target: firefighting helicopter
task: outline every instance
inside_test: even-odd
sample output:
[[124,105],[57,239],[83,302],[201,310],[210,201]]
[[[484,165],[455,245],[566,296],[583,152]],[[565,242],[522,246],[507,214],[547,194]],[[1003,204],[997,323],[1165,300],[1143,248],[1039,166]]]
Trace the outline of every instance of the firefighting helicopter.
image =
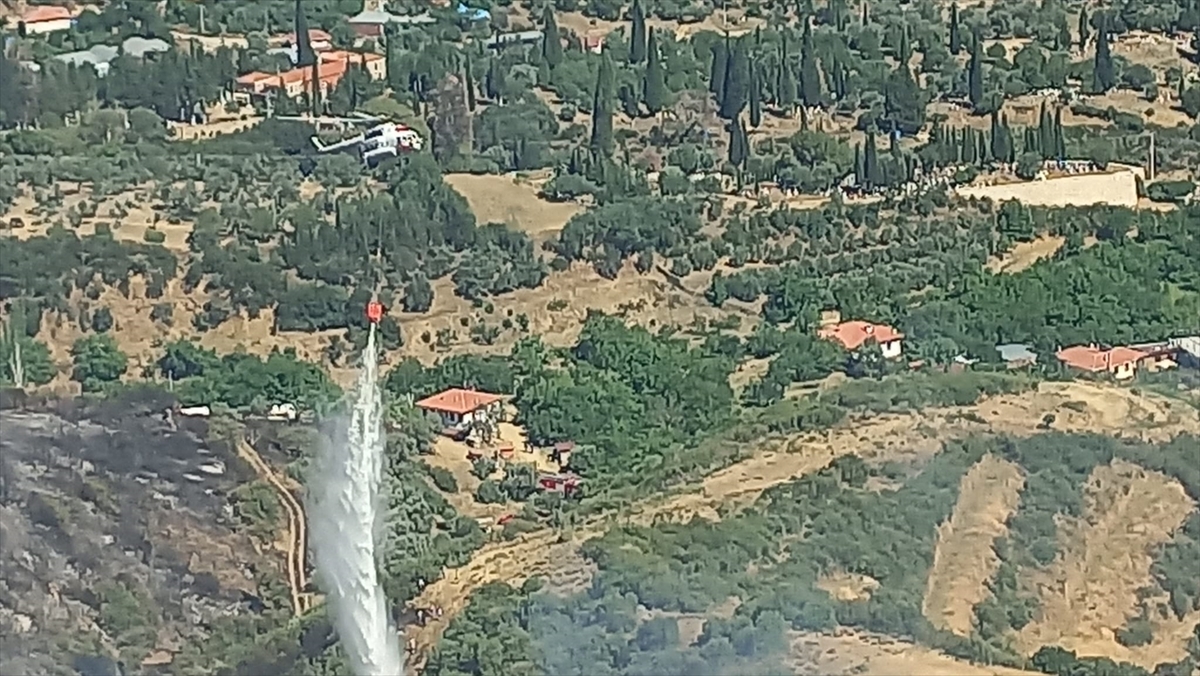
[[401,153],[419,150],[423,147],[423,140],[417,132],[406,125],[397,123],[383,123],[375,126],[357,135],[326,146],[314,135],[311,140],[319,153],[327,153],[355,149],[366,166],[373,167],[385,158],[397,156]]

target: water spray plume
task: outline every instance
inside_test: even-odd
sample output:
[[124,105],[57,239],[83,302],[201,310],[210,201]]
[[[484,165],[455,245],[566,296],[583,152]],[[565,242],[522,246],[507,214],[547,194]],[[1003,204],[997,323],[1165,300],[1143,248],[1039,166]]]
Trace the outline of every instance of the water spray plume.
[[379,526],[379,495],[382,478],[384,441],[382,400],[377,381],[376,326],[371,324],[349,420],[339,419],[330,442],[321,450],[315,484],[311,489],[312,503],[308,509],[318,579],[327,596],[335,628],[356,676],[401,676],[403,668],[397,634],[390,622],[385,595],[377,575],[375,543],[375,534]]

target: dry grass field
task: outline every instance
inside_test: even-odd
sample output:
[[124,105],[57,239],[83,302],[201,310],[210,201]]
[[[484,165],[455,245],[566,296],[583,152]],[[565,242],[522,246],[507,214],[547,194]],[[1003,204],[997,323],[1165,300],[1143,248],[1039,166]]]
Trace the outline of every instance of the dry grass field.
[[562,229],[570,218],[584,209],[580,204],[573,202],[556,203],[545,200],[538,196],[539,189],[551,176],[545,175],[523,180],[511,175],[446,174],[445,181],[465,197],[479,224],[502,223],[528,234],[536,239],[543,239]]
[[1024,182],[989,185],[973,185],[956,188],[957,195],[967,198],[991,199],[996,202],[1015,200],[1028,205],[1056,207],[1097,205],[1102,204],[1135,208],[1138,204],[1136,173],[1132,171],[1121,169],[1110,172],[1067,176]]
[[1007,533],[1006,522],[1016,509],[1024,482],[1021,469],[1012,463],[987,455],[968,472],[961,481],[959,499],[949,520],[939,525],[936,550],[924,601],[923,613],[935,626],[965,637],[971,633],[975,606],[987,598],[987,586],[1000,562],[992,547],[995,540]]
[[1115,632],[1138,614],[1140,589],[1156,587],[1150,573],[1153,551],[1169,540],[1196,507],[1177,480],[1122,462],[1096,468],[1085,488],[1085,513],[1081,519],[1060,519],[1059,538],[1063,548],[1057,560],[1048,569],[1022,572],[1021,579],[1037,589],[1042,613],[1017,636],[1017,645],[1029,655],[1046,644],[1059,644],[1082,655],[1103,656],[1153,669],[1157,663],[1182,660],[1194,626],[1200,621],[1200,612],[1194,612],[1179,621],[1171,612],[1154,616],[1154,641],[1141,647],[1127,647],[1117,642]]

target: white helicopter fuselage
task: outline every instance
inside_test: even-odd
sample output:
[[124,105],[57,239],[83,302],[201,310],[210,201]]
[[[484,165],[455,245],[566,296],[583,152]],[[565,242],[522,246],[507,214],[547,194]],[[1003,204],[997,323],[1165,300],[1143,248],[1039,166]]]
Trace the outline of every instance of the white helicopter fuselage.
[[423,139],[416,131],[405,125],[393,123],[385,123],[373,127],[359,135],[328,146],[323,145],[316,137],[312,139],[318,151],[324,153],[356,148],[364,162],[369,165],[373,165],[385,157],[397,155],[401,153],[419,150],[423,147]]

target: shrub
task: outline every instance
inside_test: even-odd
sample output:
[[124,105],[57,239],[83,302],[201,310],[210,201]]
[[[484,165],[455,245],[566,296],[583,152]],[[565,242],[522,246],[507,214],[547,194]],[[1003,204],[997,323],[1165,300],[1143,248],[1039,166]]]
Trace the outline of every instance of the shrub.
[[428,469],[430,476],[435,486],[440,490],[447,493],[458,492],[458,487],[457,482],[453,474],[447,469],[440,467],[430,466]]

